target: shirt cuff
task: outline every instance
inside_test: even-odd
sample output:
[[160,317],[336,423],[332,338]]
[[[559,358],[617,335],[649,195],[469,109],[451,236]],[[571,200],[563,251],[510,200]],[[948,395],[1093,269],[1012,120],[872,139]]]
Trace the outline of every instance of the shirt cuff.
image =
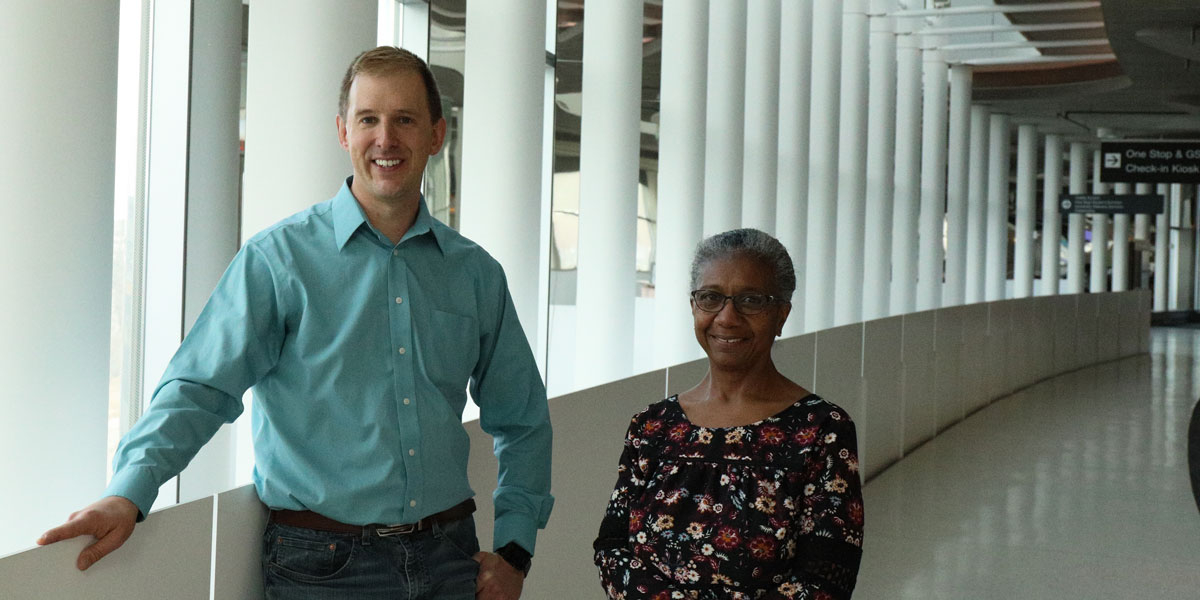
[[135,468],[126,468],[115,473],[103,496],[117,496],[125,498],[133,502],[139,511],[137,522],[143,521],[148,514],[158,494],[159,488],[147,469]]
[[511,542],[515,542],[531,554],[535,554],[535,547],[538,524],[533,516],[519,513],[508,513],[497,518],[494,524],[493,551]]
[[515,542],[531,554],[534,554],[537,530],[545,527],[554,505],[554,497],[548,494],[538,495],[529,493],[512,487],[506,488],[500,487],[492,494],[495,513],[493,548],[499,548],[510,542]]

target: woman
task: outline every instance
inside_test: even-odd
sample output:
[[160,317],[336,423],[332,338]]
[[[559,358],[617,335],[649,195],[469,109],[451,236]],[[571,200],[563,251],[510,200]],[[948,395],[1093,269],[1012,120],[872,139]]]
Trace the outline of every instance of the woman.
[[618,469],[618,480],[593,548],[602,583],[611,599],[839,599],[851,597],[861,556],[863,512],[853,423],[844,411],[782,376],[772,363],[771,348],[789,314],[796,279],[790,258],[779,241],[755,229],[737,229],[708,238],[700,244],[692,264],[692,308],[695,336],[709,358],[709,372],[696,387],[650,406],[632,418]]

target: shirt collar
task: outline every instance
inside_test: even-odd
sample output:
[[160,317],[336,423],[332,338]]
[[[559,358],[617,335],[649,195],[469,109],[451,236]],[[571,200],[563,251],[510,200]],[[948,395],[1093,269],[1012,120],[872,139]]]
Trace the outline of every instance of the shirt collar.
[[[356,231],[363,226],[370,226],[361,207],[351,191],[353,176],[349,176],[344,182],[332,203],[333,220],[335,237],[339,250],[343,248]],[[419,200],[417,217],[399,242],[402,243],[414,237],[431,233],[439,250],[444,253],[445,233],[429,212],[423,196]]]

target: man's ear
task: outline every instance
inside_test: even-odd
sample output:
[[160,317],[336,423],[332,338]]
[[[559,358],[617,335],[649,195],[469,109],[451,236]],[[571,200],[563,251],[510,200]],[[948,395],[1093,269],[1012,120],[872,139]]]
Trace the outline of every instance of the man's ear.
[[338,134],[339,142],[342,148],[348,150],[349,148],[347,138],[346,123],[341,115],[336,115],[335,122]]
[[445,118],[441,118],[433,124],[433,133],[429,153],[430,156],[436,155],[441,149],[444,142],[447,126]]

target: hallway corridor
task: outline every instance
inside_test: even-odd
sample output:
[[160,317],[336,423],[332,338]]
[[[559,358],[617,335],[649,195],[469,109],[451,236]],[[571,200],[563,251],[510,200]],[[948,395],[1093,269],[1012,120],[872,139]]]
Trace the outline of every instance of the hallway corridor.
[[923,445],[866,485],[866,544],[855,599],[1020,599],[1200,599],[1200,519],[1188,479],[1187,430],[1192,408],[1200,394],[1200,329],[1154,328],[1151,334],[1151,354],[1102,364],[1048,380],[993,403]]

